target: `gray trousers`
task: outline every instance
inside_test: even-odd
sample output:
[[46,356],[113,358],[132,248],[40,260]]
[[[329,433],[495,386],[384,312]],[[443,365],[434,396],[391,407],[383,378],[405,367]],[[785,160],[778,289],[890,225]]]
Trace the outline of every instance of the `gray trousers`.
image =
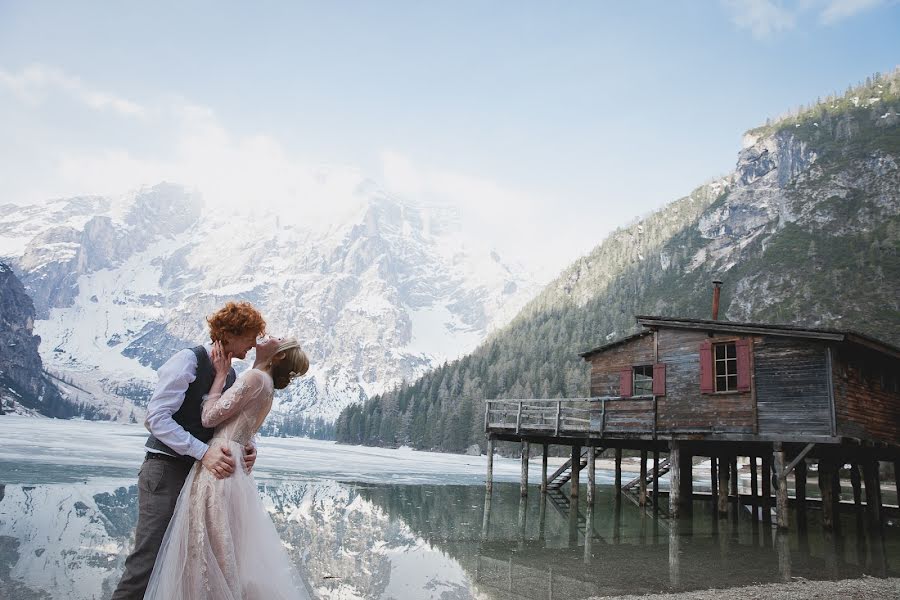
[[141,467],[138,478],[138,506],[139,512],[135,535],[135,544],[132,552],[126,560],[123,575],[112,597],[113,600],[141,600],[144,596],[164,534],[173,515],[177,500],[192,465],[186,462],[160,459],[145,459]]

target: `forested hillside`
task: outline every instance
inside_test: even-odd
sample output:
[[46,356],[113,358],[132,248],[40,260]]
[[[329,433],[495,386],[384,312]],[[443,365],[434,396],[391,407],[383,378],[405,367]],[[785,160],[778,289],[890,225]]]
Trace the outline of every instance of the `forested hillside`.
[[[593,251],[570,266],[506,326],[468,356],[431,371],[413,383],[344,410],[335,427],[339,442],[409,446],[458,452],[483,441],[484,398],[574,397],[587,395],[587,368],[577,353],[634,331],[634,314],[694,317],[709,317],[711,279],[723,279],[722,314],[726,320],[767,322],[855,329],[896,344],[900,342],[900,90],[900,69],[887,76],[877,75],[839,97],[833,96],[747,133],[734,172],[710,182],[637,223],[614,232]],[[564,243],[565,232],[549,232],[545,244]]]

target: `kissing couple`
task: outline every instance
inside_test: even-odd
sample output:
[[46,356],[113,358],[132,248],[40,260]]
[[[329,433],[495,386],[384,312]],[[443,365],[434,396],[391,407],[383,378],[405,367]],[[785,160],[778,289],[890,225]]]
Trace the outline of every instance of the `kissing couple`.
[[[310,363],[296,338],[267,337],[264,317],[248,302],[230,302],[207,318],[211,342],[178,352],[158,369],[159,382],[149,402],[145,424],[151,433],[146,443],[146,455],[138,476],[138,519],[133,550],[126,560],[124,572],[112,599],[197,600],[308,599],[303,582],[297,577],[272,521],[263,506],[251,471],[257,457],[255,436],[271,408],[275,389],[285,389],[293,379],[306,373]],[[237,379],[231,365],[232,358],[243,359],[255,347],[255,364]]]

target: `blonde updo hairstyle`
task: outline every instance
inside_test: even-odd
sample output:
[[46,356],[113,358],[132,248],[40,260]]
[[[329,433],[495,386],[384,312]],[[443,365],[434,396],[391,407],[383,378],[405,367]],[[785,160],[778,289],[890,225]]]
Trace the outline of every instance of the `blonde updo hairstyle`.
[[304,375],[309,370],[309,361],[307,356],[298,343],[292,340],[285,340],[284,346],[288,346],[283,350],[278,350],[273,358],[271,373],[275,389],[283,389],[287,387],[294,378]]

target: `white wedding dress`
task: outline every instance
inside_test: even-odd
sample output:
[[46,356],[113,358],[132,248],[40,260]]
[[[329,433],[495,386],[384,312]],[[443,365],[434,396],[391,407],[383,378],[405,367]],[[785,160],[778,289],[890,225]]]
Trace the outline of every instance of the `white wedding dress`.
[[228,446],[239,464],[233,476],[218,480],[198,461],[188,475],[162,543],[144,599],[163,600],[292,600],[310,598],[304,585],[293,568],[272,521],[262,504],[253,475],[241,468],[243,449],[262,424],[271,407],[274,389],[271,377],[263,371],[250,369],[224,394],[210,395],[204,402],[202,415],[204,426],[216,428],[209,448]]

